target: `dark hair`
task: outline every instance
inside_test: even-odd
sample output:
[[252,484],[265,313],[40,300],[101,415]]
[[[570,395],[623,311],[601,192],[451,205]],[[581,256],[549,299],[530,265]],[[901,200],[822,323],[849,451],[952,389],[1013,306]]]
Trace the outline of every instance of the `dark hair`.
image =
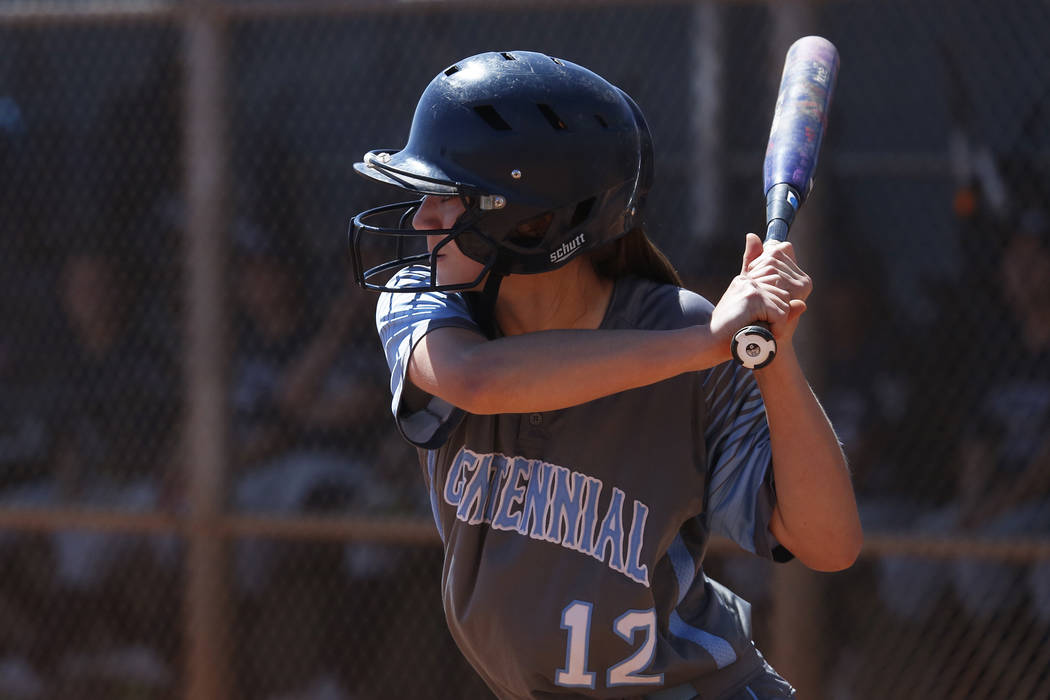
[[599,275],[612,279],[628,276],[635,276],[661,283],[683,287],[682,279],[668,258],[657,247],[647,235],[643,226],[637,226],[621,237],[592,251],[589,255],[592,264]]

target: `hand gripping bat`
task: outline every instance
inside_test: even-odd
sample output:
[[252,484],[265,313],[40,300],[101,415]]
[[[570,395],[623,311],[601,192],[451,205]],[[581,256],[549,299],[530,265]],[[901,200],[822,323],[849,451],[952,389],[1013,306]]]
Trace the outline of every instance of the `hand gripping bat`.
[[[764,187],[766,199],[766,243],[786,240],[794,217],[811,190],[833,90],[839,66],[838,50],[829,40],[818,36],[806,36],[795,41],[787,52],[764,161]],[[736,331],[730,349],[735,359],[749,369],[759,369],[769,364],[776,354],[776,342],[766,323],[760,321]]]

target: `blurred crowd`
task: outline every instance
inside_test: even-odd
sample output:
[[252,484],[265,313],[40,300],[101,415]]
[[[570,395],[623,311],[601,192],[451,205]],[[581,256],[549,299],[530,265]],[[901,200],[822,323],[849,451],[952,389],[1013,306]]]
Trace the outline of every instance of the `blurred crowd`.
[[[57,137],[53,130],[29,123],[15,99],[0,96],[0,205],[6,233],[0,255],[0,446],[0,507],[73,507],[178,512],[185,507],[185,471],[180,450],[186,396],[181,363],[182,203],[176,65],[160,59],[148,79],[107,104],[89,160],[97,170],[91,189],[66,198],[50,190],[39,149]],[[954,202],[962,260],[951,280],[929,291],[936,311],[920,323],[902,319],[885,289],[893,282],[862,234],[827,248],[809,322],[820,341],[816,388],[848,454],[867,531],[949,535],[1045,537],[1050,531],[1050,190],[1035,164],[1016,159],[1001,166],[1009,204],[994,210],[978,182],[961,184]],[[307,513],[428,516],[412,452],[391,427],[386,371],[373,329],[374,298],[351,285],[344,259],[318,252],[306,235],[282,139],[261,131],[253,141],[254,159],[267,164],[237,183],[230,224],[229,300],[231,322],[228,397],[231,410],[228,503],[232,511],[279,515]],[[243,697],[332,700],[412,696],[396,683],[421,683],[439,673],[458,674],[449,689],[469,687],[471,675],[453,649],[412,648],[444,634],[437,588],[438,550],[327,543],[287,543],[259,537],[233,542],[230,580],[236,603],[236,679]],[[0,697],[117,697],[113,684],[134,685],[144,697],[173,697],[180,662],[183,544],[174,536],[77,531],[23,532],[0,531]],[[1050,625],[1050,564],[896,556],[863,560],[848,576],[850,594],[835,601],[848,619],[879,618],[916,638],[915,646],[888,651],[883,627],[855,629],[852,644],[835,652],[838,667],[856,671],[834,697],[849,699],[849,683],[864,687],[865,659],[893,653],[922,655],[922,632],[932,619],[998,620],[963,651],[971,657],[995,654],[1005,636],[1022,630],[1045,645]],[[768,599],[765,564],[735,568],[726,562],[726,580],[759,607]],[[435,665],[430,674],[403,673],[404,659]]]
[[[1023,151],[988,164],[988,170],[957,181],[952,202],[961,261],[956,278],[930,289],[936,310],[928,322],[904,335],[885,335],[865,322],[870,307],[857,300],[885,283],[873,278],[837,292],[826,335],[832,342],[824,400],[851,460],[865,530],[876,534],[906,532],[934,540],[953,537],[978,541],[1036,541],[1050,536],[1050,182],[1045,164]],[[908,670],[894,682],[911,697],[968,697],[976,688],[1001,689],[1023,678],[1030,688],[1050,682],[1050,674],[1038,657],[1050,642],[1050,563],[958,554],[889,555],[865,560],[851,572],[840,618],[858,620],[854,645],[841,651],[840,675],[831,696],[851,700],[859,688],[879,687],[889,666]],[[909,455],[888,448],[902,440],[915,451]],[[875,317],[892,319],[894,310],[886,309]]]
[[[979,181],[965,181],[943,206],[954,207],[962,264],[955,278],[929,286],[934,312],[920,324],[901,320],[905,313],[890,302],[891,277],[862,235],[847,242],[828,242],[801,343],[818,363],[812,374],[816,392],[833,422],[848,459],[867,535],[915,535],[931,541],[957,539],[1003,543],[1044,540],[1050,533],[1050,178],[1040,174],[1043,164],[1021,157],[996,164],[1009,200],[994,210]],[[1023,678],[1030,688],[1050,685],[1050,672],[1042,656],[1050,643],[1050,562],[930,551],[912,555],[878,554],[861,558],[853,568],[831,580],[821,624],[845,642],[814,650],[826,667],[825,696],[841,700],[893,697],[971,697],[974,686],[1001,690]],[[772,602],[771,563],[731,556],[712,565],[714,573],[756,606],[756,635],[766,634]]]
[[[0,204],[6,232],[0,256],[0,362],[0,508],[63,508],[184,513],[187,494],[181,435],[186,405],[181,333],[182,234],[186,214],[180,191],[178,66],[163,57],[142,85],[134,85],[107,105],[91,144],[92,187],[80,193],[42,197],[41,148],[56,135],[33,127],[12,98],[0,98]],[[316,255],[303,233],[279,140],[263,136],[260,155],[278,175],[239,182],[229,228],[228,298],[213,300],[229,308],[229,447],[226,506],[234,513],[428,517],[413,451],[391,428],[386,370],[374,329],[374,297],[354,287],[344,258]],[[82,529],[50,532],[0,531],[0,698],[176,698],[181,660],[185,544],[174,534],[130,534]],[[412,644],[392,635],[407,627],[444,633],[437,588],[440,566],[435,547],[384,547],[369,543],[289,542],[259,536],[231,542],[229,583],[235,603],[234,686],[243,698],[297,698],[404,697],[393,679]],[[440,676],[466,666],[432,648],[418,651]]]

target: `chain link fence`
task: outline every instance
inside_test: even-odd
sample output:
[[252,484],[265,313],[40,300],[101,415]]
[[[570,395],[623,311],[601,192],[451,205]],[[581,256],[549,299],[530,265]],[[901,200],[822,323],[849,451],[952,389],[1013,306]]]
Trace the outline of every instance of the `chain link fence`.
[[349,284],[345,244],[348,218],[391,194],[353,175],[352,164],[371,148],[403,145],[417,96],[434,74],[463,57],[486,50],[536,49],[591,67],[634,96],[648,117],[657,151],[657,182],[650,200],[650,231],[695,288],[716,300],[739,264],[744,232],[762,227],[761,163],[784,50],[798,35],[823,34],[839,46],[842,63],[816,189],[793,235],[816,285],[800,342],[810,376],[848,451],[866,529],[867,549],[853,570],[829,576],[754,561],[718,544],[709,557],[710,573],[752,601],[758,644],[807,699],[912,698],[1032,699],[1050,696],[1050,54],[1050,8],[1040,0],[992,4],[977,0],[774,2],[425,2],[302,0],[59,2],[4,0],[0,13],[0,698],[312,699],[490,698],[444,629],[438,587],[442,562],[414,456],[391,425],[386,372],[372,324],[373,298]]

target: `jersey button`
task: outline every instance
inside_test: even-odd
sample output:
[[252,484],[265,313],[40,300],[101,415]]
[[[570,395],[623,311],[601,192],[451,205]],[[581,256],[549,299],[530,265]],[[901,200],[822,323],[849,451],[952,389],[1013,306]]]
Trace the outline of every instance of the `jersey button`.
[[529,421],[531,425],[536,426],[541,425],[543,421],[543,416],[539,413],[532,413],[529,417]]

